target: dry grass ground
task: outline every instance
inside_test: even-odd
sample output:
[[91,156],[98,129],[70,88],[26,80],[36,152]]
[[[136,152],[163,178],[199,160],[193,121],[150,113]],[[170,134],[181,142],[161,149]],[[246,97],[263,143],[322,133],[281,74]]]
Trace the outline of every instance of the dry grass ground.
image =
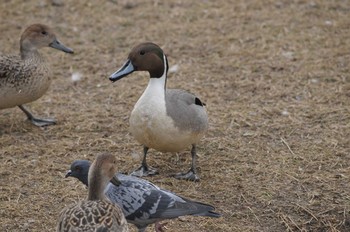
[[[17,54],[19,35],[29,24],[39,22],[48,24],[55,28],[61,41],[76,51],[72,56],[50,49],[41,50],[51,62],[54,74],[54,82],[46,95],[29,106],[37,116],[55,116],[59,125],[39,129],[31,125],[18,108],[8,109],[0,111],[0,170],[1,184],[0,231],[53,231],[59,211],[65,206],[86,196],[86,189],[74,179],[64,179],[65,172],[74,159],[93,159],[96,153],[111,152],[119,158],[121,171],[131,171],[139,165],[142,148],[128,132],[128,117],[133,107],[148,82],[147,73],[138,73],[112,84],[107,77],[122,64],[131,48],[142,41],[154,41],[168,53],[170,65],[179,65],[179,71],[170,75],[168,86],[186,89],[196,94],[206,102],[210,120],[210,129],[199,145],[200,184],[170,179],[167,174],[188,169],[190,162],[189,150],[177,156],[150,151],[149,163],[160,169],[160,175],[149,178],[152,182],[179,194],[215,205],[224,216],[219,219],[187,217],[172,221],[167,225],[168,231],[350,231],[350,225],[350,40],[349,1],[270,0],[202,1],[171,0],[167,1],[126,0],[114,1],[86,1],[64,0],[64,6],[56,7],[47,0],[35,1],[3,0],[0,6],[0,52]],[[80,72],[83,78],[75,84],[70,80],[73,72]]]

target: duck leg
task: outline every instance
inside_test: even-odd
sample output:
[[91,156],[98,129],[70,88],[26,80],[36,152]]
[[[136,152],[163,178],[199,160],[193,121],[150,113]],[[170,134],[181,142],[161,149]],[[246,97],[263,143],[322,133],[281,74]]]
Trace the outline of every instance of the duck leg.
[[33,124],[40,127],[45,126],[52,125],[56,124],[56,121],[53,119],[42,119],[34,117],[23,105],[19,105],[18,107],[25,113],[27,117],[31,122]]
[[191,167],[189,171],[185,173],[178,173],[174,175],[175,178],[180,179],[192,181],[196,182],[200,180],[196,173],[196,145],[194,144],[192,144],[191,154],[192,156],[192,160]]
[[144,146],[144,151],[143,149],[144,154],[142,162],[141,167],[140,167],[131,173],[131,175],[139,177],[145,176],[149,176],[158,174],[158,172],[157,170],[153,168],[148,166],[146,160],[147,153],[149,148],[146,146]]

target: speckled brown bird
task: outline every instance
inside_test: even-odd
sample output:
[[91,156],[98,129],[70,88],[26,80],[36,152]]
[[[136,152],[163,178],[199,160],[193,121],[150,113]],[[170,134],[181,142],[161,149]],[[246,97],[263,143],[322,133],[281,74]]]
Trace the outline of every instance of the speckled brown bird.
[[110,181],[115,185],[119,185],[120,181],[115,177],[116,169],[116,160],[115,156],[108,154],[102,154],[97,156],[89,171],[88,178],[89,184],[87,200],[82,201],[76,204],[73,204],[63,209],[59,217],[59,220],[57,228],[57,232],[107,232],[111,231],[116,232],[127,232],[128,230],[127,222],[123,213],[119,206],[107,200],[104,193],[104,190]]
[[49,67],[42,55],[37,50],[44,47],[51,47],[67,53],[73,53],[73,50],[62,44],[56,37],[52,29],[45,25],[41,24],[33,24],[26,29],[23,33],[20,40],[20,55],[4,55],[0,56],[0,109],[11,108],[17,106],[24,112],[32,123],[37,126],[45,126],[55,124],[55,120],[51,119],[40,119],[33,116],[23,105],[24,104],[35,101],[45,93],[50,85],[51,81],[51,72]]

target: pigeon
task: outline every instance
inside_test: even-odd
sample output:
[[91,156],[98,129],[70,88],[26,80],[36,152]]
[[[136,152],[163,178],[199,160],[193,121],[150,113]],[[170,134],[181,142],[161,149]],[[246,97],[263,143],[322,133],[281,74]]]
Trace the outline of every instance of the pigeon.
[[[187,199],[169,191],[162,189],[148,181],[134,176],[117,173],[116,176],[120,183],[119,184],[111,183],[108,184],[104,192],[106,196],[110,201],[119,205],[123,212],[127,221],[137,227],[139,232],[144,232],[148,225],[155,223],[155,230],[159,232],[163,231],[162,226],[159,222],[166,219],[173,219],[178,217],[187,215],[212,217],[217,218],[221,216],[218,212],[214,212],[215,208],[211,205]],[[88,174],[91,163],[87,160],[77,160],[72,163],[69,171],[67,172],[66,177],[75,177],[88,187]]]

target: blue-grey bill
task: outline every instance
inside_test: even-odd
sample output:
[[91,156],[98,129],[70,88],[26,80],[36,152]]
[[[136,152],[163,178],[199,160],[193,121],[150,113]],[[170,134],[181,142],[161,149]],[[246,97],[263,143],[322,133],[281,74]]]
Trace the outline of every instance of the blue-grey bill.
[[121,68],[112,74],[109,78],[110,80],[114,82],[126,76],[134,71],[135,71],[135,69],[130,60],[128,59]]
[[49,46],[56,49],[60,50],[67,53],[74,53],[74,52],[71,48],[67,47],[58,40],[56,38]]

